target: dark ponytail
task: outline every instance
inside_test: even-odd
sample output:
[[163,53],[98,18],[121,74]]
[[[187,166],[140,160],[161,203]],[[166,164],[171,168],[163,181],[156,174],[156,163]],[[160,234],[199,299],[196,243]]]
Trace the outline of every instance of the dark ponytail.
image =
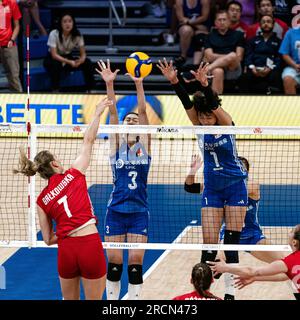
[[202,297],[207,298],[215,299],[215,296],[206,291],[210,288],[212,281],[212,272],[210,268],[207,264],[203,263],[198,263],[193,267],[192,274],[192,282],[196,290]]

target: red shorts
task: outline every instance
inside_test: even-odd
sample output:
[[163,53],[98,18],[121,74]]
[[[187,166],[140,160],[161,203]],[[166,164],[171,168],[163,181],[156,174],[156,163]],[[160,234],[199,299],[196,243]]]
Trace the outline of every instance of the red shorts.
[[89,279],[98,279],[102,277],[106,274],[106,262],[100,237],[98,233],[95,233],[90,235],[74,237],[68,237],[58,240],[58,272],[60,277],[67,279],[74,278],[80,276]]

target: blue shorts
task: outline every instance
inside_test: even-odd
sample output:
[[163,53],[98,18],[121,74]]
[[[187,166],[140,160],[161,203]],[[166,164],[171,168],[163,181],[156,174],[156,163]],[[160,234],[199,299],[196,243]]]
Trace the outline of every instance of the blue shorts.
[[300,73],[296,71],[297,70],[292,67],[288,66],[289,67],[285,67],[282,73],[282,79],[283,79],[288,76],[293,78],[297,83],[299,86],[300,82]]
[[121,213],[114,211],[110,209],[107,209],[105,220],[104,229],[104,235],[107,236],[123,235],[129,233],[134,234],[138,234],[147,236],[148,234],[149,216],[149,212],[129,213]]
[[248,200],[248,194],[246,184],[246,180],[240,180],[240,181],[225,188],[221,190],[214,190],[208,187],[204,187],[204,190],[202,194],[202,207],[224,208],[224,206],[240,206],[242,207],[247,206]]
[[240,244],[254,245],[256,244],[263,239],[266,239],[265,235],[263,234],[261,230],[256,230],[251,232],[246,232],[246,231],[241,233]]

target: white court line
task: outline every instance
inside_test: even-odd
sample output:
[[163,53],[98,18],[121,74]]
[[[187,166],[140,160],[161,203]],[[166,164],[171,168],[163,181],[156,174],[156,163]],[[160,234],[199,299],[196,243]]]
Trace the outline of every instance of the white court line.
[[[151,266],[146,272],[143,276],[143,280],[146,280],[150,275],[157,267],[161,262],[172,250],[165,250],[159,257]],[[174,243],[180,242],[181,240],[192,227],[193,226],[188,226],[183,230],[173,242]],[[128,298],[128,293],[126,293],[121,300],[127,300]]]

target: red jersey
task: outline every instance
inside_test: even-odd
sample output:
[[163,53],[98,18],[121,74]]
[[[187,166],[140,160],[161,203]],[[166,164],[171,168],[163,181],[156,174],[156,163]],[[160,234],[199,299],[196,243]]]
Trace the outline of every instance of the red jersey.
[[44,211],[48,215],[56,222],[56,234],[58,238],[64,238],[72,231],[83,225],[93,218],[97,221],[96,217],[94,216],[93,209],[87,189],[86,179],[84,174],[74,168],[71,168],[63,174],[55,174],[49,179],[47,187],[45,187],[38,197],[37,203]]
[[[287,24],[283,21],[277,18],[275,18],[275,24],[274,22],[273,32],[276,33],[277,37],[281,40],[283,39],[285,34],[288,30],[289,28]],[[250,39],[260,34],[261,30],[259,23],[255,23],[248,28],[247,35],[247,39]]]
[[208,291],[204,292],[210,297],[204,297],[200,295],[197,291],[195,291],[173,298],[173,300],[222,300],[222,299],[213,295]]
[[297,288],[299,294],[300,292],[300,252],[299,250],[292,253],[283,259],[282,260],[286,265],[288,269],[287,273],[286,273],[289,278],[293,283],[296,288]]
[[241,20],[240,22],[234,25],[232,25],[231,24],[230,29],[243,32],[245,36],[245,38],[248,32],[249,26],[243,22]]
[[13,32],[12,27],[12,20],[18,20],[21,18],[21,14],[18,6],[16,2],[16,0],[3,0],[1,5],[0,6],[0,46],[7,46],[8,43],[11,38]]

